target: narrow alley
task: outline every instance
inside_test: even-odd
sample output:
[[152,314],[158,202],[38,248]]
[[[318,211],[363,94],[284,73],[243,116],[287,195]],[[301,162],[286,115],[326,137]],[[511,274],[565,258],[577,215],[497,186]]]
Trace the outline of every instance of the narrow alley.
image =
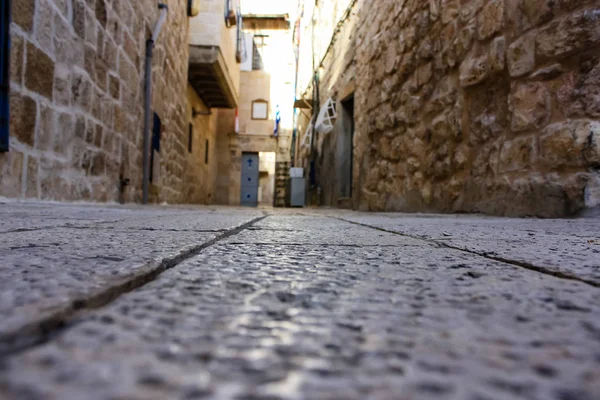
[[0,5],[0,400],[600,400],[600,0],[1,0]]
[[600,219],[557,220],[515,219],[475,216],[381,214],[331,210],[293,210],[213,207],[104,206],[7,202],[0,207],[1,226],[0,269],[0,399],[421,399],[597,399],[600,393]]

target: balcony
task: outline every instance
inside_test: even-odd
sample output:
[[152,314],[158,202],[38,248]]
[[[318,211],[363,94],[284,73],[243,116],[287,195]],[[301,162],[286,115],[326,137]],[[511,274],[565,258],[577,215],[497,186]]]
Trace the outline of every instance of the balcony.
[[189,82],[206,105],[211,108],[237,108],[239,99],[239,75],[240,68],[236,59],[238,26],[227,27],[225,21],[225,11],[226,3],[234,3],[221,0],[202,0],[200,14],[190,19],[190,33]]

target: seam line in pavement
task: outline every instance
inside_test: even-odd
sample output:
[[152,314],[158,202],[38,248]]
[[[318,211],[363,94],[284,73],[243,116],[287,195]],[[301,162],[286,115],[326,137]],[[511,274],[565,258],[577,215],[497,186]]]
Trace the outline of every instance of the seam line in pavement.
[[162,273],[197,255],[205,249],[212,246],[225,239],[237,234],[269,216],[264,214],[234,228],[229,229],[212,239],[195,246],[181,250],[177,255],[157,261],[144,264],[147,269],[131,276],[125,277],[121,280],[87,296],[76,298],[38,319],[10,332],[0,334],[0,361],[4,358],[24,351],[36,346],[46,343],[59,334],[69,328],[69,323],[83,312],[104,307],[117,299],[122,295],[130,292],[156,280]]
[[[400,246],[391,244],[390,245],[384,244],[385,245],[372,244],[364,245],[352,244],[318,243],[304,243],[282,242],[253,242],[249,241],[243,242],[235,242],[231,241],[226,244],[233,245],[242,245],[246,244],[256,246],[296,246],[309,247],[339,247],[362,248],[383,248],[390,247],[397,248]],[[402,245],[402,247],[413,247],[416,245]]]
[[411,235],[371,225],[349,220],[339,217],[329,217],[331,218],[350,223],[356,225],[401,236],[419,240],[435,244],[439,246],[464,252],[482,257],[487,259],[501,262],[532,271],[562,279],[577,281],[600,289],[600,283],[588,279],[582,278],[576,275],[559,271],[552,270],[546,267],[535,265],[530,263],[497,256],[490,255],[485,252],[481,251],[472,250],[452,245],[436,239],[426,239],[415,235]]

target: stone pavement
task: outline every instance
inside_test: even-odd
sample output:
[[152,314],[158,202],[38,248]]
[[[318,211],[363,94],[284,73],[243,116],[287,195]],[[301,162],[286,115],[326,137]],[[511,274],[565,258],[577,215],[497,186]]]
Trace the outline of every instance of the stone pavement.
[[368,214],[327,210],[259,210],[215,207],[201,208],[134,207],[6,203],[0,209],[0,399],[469,399],[528,399],[585,400],[600,399],[600,219],[536,220],[459,216]]

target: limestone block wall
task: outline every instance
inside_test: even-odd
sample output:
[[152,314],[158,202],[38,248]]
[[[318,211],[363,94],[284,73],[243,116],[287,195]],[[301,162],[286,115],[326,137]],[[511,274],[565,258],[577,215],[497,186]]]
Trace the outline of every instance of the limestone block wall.
[[[271,76],[268,72],[261,70],[253,71],[241,71],[241,82],[243,83],[240,88],[240,98],[238,110],[239,116],[239,127],[240,133],[270,136],[273,134],[274,124],[274,113],[272,109],[274,106],[271,100],[271,85],[272,83]],[[252,102],[256,100],[264,100],[268,102],[268,115],[266,120],[252,120]]]
[[[354,13],[357,26],[354,42],[355,94],[354,179],[353,203],[355,208],[371,210],[461,212],[480,212],[504,215],[565,216],[599,204],[600,179],[600,0],[377,0],[368,2],[359,0]],[[321,73],[322,91],[344,85],[328,79],[337,73],[325,67]],[[340,42],[331,48],[353,46]]]
[[[188,84],[187,92],[189,105],[187,113],[189,123],[186,150],[187,154],[184,175],[184,197],[188,203],[199,204],[211,204],[215,203],[215,197],[218,162],[216,128],[217,115],[216,110],[209,110],[192,87]],[[211,112],[210,115],[193,115],[193,110],[204,113]],[[191,138],[189,130],[191,126]]]
[[[0,196],[66,200],[115,201],[119,199],[120,176],[131,180],[123,193],[124,201],[139,201],[141,197],[143,91],[145,43],[158,17],[157,3],[134,0],[18,0],[12,2],[13,8],[11,67],[11,151],[0,155]],[[168,0],[168,19],[156,44],[153,67],[153,109],[162,119],[160,180],[153,187],[154,201],[187,202],[184,176],[187,154],[187,97],[188,21],[185,2]]]

